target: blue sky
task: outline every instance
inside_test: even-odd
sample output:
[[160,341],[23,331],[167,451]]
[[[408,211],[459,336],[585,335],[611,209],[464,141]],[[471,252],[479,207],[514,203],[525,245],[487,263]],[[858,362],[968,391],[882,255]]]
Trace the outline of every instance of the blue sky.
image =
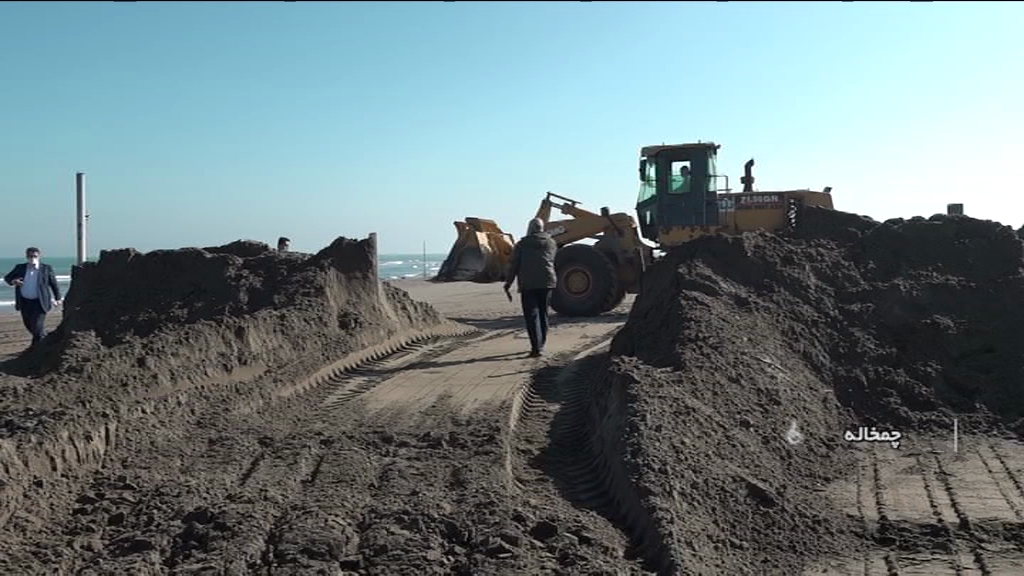
[[383,252],[446,252],[456,234],[451,222],[469,216],[491,217],[518,237],[547,189],[581,200],[587,208],[634,212],[637,152],[642,145],[712,140],[722,144],[718,166],[737,184],[745,160],[754,156],[759,189],[833,187],[836,207],[881,219],[941,213],[949,202],[963,202],[968,214],[1020,227],[1024,220],[1024,191],[1013,179],[1022,155],[1024,80],[1022,76],[1024,4],[1016,3],[555,3],[283,3],[5,3],[0,4],[0,255],[18,255],[26,244],[41,245],[51,256],[74,254],[74,172],[87,173],[91,251],[130,246],[141,250],[219,244],[245,237],[269,242],[287,234],[297,250],[316,251],[338,236],[360,237],[378,231]]

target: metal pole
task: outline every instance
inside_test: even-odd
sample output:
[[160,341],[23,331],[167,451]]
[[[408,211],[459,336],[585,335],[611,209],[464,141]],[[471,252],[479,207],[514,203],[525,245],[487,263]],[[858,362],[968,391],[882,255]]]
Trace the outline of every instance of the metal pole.
[[78,172],[76,174],[77,222],[77,265],[83,264],[86,260],[87,255],[86,250],[86,234],[85,193],[85,177],[84,173]]
[[380,280],[379,267],[379,254],[377,248],[377,234],[374,232],[370,232],[368,238],[370,243],[372,247],[373,257],[373,274],[376,279]]

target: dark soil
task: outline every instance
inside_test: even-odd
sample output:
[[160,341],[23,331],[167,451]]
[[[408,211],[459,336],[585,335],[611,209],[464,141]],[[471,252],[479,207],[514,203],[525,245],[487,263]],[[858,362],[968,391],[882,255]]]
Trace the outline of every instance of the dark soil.
[[[625,460],[636,479],[636,488],[667,545],[667,561],[677,573],[796,574],[808,559],[849,547],[856,530],[823,495],[825,484],[850,472],[853,457],[843,441],[843,431],[863,425],[903,431],[904,436],[949,429],[952,416],[959,415],[962,428],[978,432],[1020,431],[1024,415],[1024,391],[1020,386],[1024,360],[1024,311],[1015,304],[1024,300],[1024,244],[1011,228],[963,217],[937,217],[879,223],[847,213],[806,209],[803,230],[787,237],[755,233],[740,237],[703,239],[676,250],[651,268],[624,329],[615,337],[609,387],[625,396]],[[802,439],[794,445],[785,437],[794,424]]]

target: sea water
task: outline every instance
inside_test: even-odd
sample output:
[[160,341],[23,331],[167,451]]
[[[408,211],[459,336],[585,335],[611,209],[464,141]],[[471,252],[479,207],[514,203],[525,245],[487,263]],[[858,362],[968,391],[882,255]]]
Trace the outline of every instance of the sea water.
[[[424,254],[381,254],[379,258],[379,275],[382,279],[389,280],[423,278],[426,269],[426,278],[433,278],[437,273],[446,255],[442,254],[427,254],[424,261]],[[71,269],[75,261],[74,257],[49,257],[44,254],[42,261],[52,266],[56,275],[62,297],[66,295],[71,279]],[[0,313],[14,312],[14,287],[8,285],[4,282],[0,282]],[[26,261],[22,258],[0,258],[0,276],[4,276],[18,264]]]

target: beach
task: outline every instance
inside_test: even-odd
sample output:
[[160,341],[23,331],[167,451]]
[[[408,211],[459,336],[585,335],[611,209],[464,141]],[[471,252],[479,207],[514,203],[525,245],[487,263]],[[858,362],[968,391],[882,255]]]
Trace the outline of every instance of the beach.
[[[517,299],[510,302],[498,283],[379,281],[373,241],[339,239],[315,255],[277,255],[250,243],[233,243],[207,252],[171,251],[102,262],[84,269],[66,312],[68,332],[52,335],[40,350],[20,356],[29,339],[14,314],[0,318],[0,572],[4,573],[569,574],[887,574],[896,562],[942,576],[974,562],[999,575],[1024,571],[1018,516],[1024,500],[1014,479],[1024,476],[1024,451],[1014,421],[1024,410],[1007,399],[1019,355],[978,355],[973,393],[922,384],[965,374],[957,358],[968,340],[979,350],[1024,340],[1021,324],[993,304],[1024,296],[1024,244],[1011,232],[958,220],[900,225],[913,271],[899,272],[899,257],[878,244],[891,230],[844,215],[828,215],[797,240],[763,234],[703,240],[669,254],[648,269],[644,291],[604,314],[588,317],[552,315],[544,357],[532,358]],[[948,444],[949,414],[957,414],[959,453]],[[987,300],[975,293],[984,280],[1003,279]],[[935,249],[935,237],[974,241]],[[919,346],[889,327],[918,330]],[[956,282],[920,272],[940,265]],[[876,271],[894,271],[899,293]],[[927,310],[916,295],[932,289]],[[977,339],[982,325],[998,340]],[[980,262],[971,250],[999,255]],[[963,397],[988,406],[974,411]]]

